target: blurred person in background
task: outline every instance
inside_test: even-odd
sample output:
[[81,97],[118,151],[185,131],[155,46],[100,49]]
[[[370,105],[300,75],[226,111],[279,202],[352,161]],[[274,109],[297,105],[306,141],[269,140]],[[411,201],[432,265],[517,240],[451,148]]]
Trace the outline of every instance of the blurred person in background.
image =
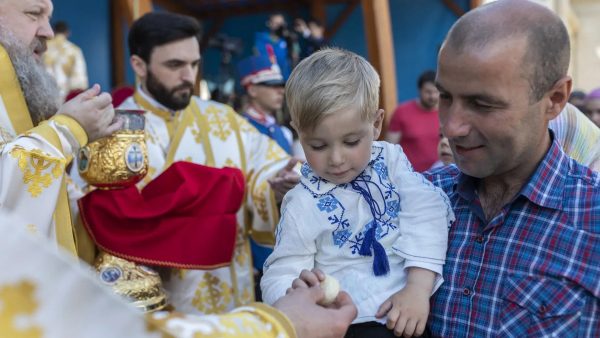
[[586,95],[584,103],[584,107],[583,111],[588,117],[592,121],[598,126],[600,127],[600,88],[596,88],[587,95]]
[[312,19],[307,22],[300,18],[297,18],[294,23],[295,23],[294,28],[302,38],[301,40],[302,44],[301,45],[302,49],[301,54],[301,59],[309,56],[316,51],[322,48],[325,44],[324,31],[325,33],[324,27],[316,20]]
[[437,150],[438,154],[438,160],[431,166],[431,170],[432,169],[447,165],[454,163],[454,158],[450,146],[448,138],[446,137],[440,132],[439,136],[440,138],[438,144]]
[[55,37],[47,42],[47,49],[43,59],[47,70],[57,81],[60,91],[61,98],[65,99],[69,93],[88,88],[88,77],[85,59],[82,50],[72,42],[68,40],[70,36],[70,29],[66,22],[60,20],[54,26]]
[[[269,137],[291,156],[292,153],[292,132],[286,127],[279,124],[277,120],[277,114],[281,111],[283,104],[285,82],[277,64],[271,62],[267,56],[259,55],[249,57],[241,61],[238,65],[238,71],[240,78],[240,83],[246,91],[248,102],[246,109],[240,113],[260,132]],[[255,292],[257,300],[261,300],[261,295],[259,285],[262,274],[263,265],[266,259],[273,251],[271,243],[262,241],[258,238],[251,238],[251,251],[255,274]]]
[[279,66],[284,79],[286,81],[294,65],[298,63],[300,55],[300,47],[298,43],[298,34],[288,28],[287,22],[283,13],[277,12],[270,15],[266,23],[268,31],[260,32],[255,33],[255,41],[254,48],[257,54],[268,56],[272,53],[268,52],[268,48],[272,48],[276,59],[271,62],[276,62]]
[[420,75],[417,82],[419,91],[419,97],[404,103],[397,107],[392,116],[390,122],[386,136],[386,140],[391,143],[399,143],[402,147],[406,155],[416,171],[422,172],[428,169],[435,163],[438,158],[437,153],[437,147],[439,140],[439,121],[438,112],[439,92],[435,85],[435,72],[431,71],[426,71]]
[[581,111],[584,111],[586,93],[580,90],[576,90],[571,93],[571,94],[569,98],[569,103],[576,107]]

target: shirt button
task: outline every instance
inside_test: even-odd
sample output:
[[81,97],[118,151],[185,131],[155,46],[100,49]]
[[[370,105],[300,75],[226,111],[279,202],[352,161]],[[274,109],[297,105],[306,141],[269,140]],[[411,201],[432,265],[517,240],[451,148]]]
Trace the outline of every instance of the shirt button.
[[543,315],[544,314],[548,311],[547,306],[544,304],[542,304],[539,308],[539,313]]
[[471,292],[469,288],[464,288],[463,291],[463,295],[465,296],[469,296]]
[[483,235],[477,235],[475,239],[477,243],[481,243],[479,244],[483,243],[484,239]]

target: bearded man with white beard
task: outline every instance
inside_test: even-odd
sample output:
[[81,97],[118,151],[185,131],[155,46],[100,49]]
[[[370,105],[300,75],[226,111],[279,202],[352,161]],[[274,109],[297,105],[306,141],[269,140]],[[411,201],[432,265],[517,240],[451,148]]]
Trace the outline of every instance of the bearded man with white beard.
[[84,229],[74,229],[71,220],[65,184],[65,169],[78,149],[89,141],[111,134],[121,127],[122,122],[115,120],[112,99],[108,93],[100,93],[100,87],[96,85],[60,107],[60,95],[55,81],[46,71],[42,63],[42,55],[46,49],[46,40],[54,36],[49,21],[53,8],[51,0],[0,0],[0,221],[1,227],[20,227],[48,238],[74,255],[80,255],[93,249],[90,241],[83,240],[87,235]]

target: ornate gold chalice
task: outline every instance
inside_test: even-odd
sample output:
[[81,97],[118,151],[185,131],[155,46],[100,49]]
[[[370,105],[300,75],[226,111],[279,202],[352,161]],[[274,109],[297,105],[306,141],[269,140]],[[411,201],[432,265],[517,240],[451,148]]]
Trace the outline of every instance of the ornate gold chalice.
[[[129,187],[140,181],[147,173],[148,163],[147,150],[145,140],[145,123],[143,110],[116,110],[116,116],[123,120],[123,127],[113,134],[90,143],[79,151],[77,165],[80,176],[90,184],[101,189],[116,189]],[[135,306],[146,312],[154,311],[162,309],[166,306],[167,300],[159,274],[149,267],[113,255],[103,251],[96,258],[94,265],[99,275],[100,280],[105,284],[110,285],[115,293],[128,299]]]
[[116,110],[116,116],[123,120],[123,127],[112,135],[102,138],[90,143],[81,149],[78,155],[78,168],[80,176],[90,184],[102,189],[112,189],[125,187],[137,183],[147,174],[148,162],[144,130],[145,122],[142,110]]

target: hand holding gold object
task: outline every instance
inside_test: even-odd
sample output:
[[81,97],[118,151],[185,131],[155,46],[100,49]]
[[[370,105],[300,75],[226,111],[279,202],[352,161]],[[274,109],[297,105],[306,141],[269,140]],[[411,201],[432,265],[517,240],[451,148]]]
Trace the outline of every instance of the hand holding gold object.
[[144,130],[145,124],[143,110],[116,110],[116,117],[124,121],[122,128],[113,134],[90,143],[80,150],[77,163],[80,176],[91,185],[104,189],[122,188],[137,183],[147,174],[148,162]]

